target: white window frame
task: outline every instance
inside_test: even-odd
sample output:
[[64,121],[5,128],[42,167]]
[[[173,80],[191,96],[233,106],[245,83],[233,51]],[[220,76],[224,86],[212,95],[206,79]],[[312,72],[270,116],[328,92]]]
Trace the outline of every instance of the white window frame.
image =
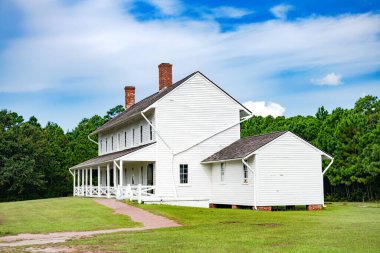
[[127,145],[127,131],[125,131],[124,134],[124,146],[126,149]]
[[182,186],[183,185],[189,184],[189,168],[188,164],[180,164],[179,167],[179,182]]
[[150,126],[150,139],[152,142],[153,138],[153,129],[151,125]]
[[[248,168],[243,162],[243,182],[244,184],[248,184],[249,177],[249,173]],[[245,160],[246,163],[248,163],[248,160]]]
[[101,139],[100,142],[100,153],[103,153],[103,139]]
[[227,163],[224,162],[220,163],[220,181],[223,182],[225,181],[225,172],[226,164]]
[[106,136],[105,140],[106,144],[106,147],[105,152],[108,152],[108,139]]
[[114,149],[114,137],[112,134],[111,139],[111,151],[115,150]]

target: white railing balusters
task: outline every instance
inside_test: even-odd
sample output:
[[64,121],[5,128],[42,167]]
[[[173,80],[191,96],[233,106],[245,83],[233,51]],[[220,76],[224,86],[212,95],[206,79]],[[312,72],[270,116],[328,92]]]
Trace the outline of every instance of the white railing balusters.
[[129,199],[130,201],[137,200],[141,204],[145,196],[146,197],[155,196],[155,192],[156,187],[154,186],[140,185],[142,184],[136,185],[132,185],[128,184],[127,186],[110,187],[104,186],[94,186],[90,187],[80,186],[74,186],[74,196],[98,197],[108,197],[120,199]]

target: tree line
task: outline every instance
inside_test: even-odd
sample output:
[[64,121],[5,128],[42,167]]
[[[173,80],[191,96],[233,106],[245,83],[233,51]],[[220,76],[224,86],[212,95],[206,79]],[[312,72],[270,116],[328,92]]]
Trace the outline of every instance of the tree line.
[[[265,117],[255,116],[241,124],[242,137],[277,131],[288,130],[293,132],[334,157],[334,163],[324,177],[326,200],[366,201],[380,199],[380,103],[377,97],[371,96],[366,96],[356,101],[354,108],[350,109],[336,108],[330,113],[322,106],[317,111],[315,116],[275,117],[269,116]],[[8,201],[65,196],[72,195],[72,176],[67,169],[97,155],[97,146],[88,140],[86,136],[125,109],[120,105],[110,109],[105,116],[96,115],[88,119],[84,119],[71,131],[65,133],[59,125],[49,122],[44,128],[34,116],[26,121],[17,113],[6,110],[0,110],[0,201]]]
[[26,121],[17,113],[6,110],[0,110],[0,201],[7,201],[67,196],[72,194],[72,176],[67,169],[90,158],[97,156],[97,146],[88,140],[88,135],[96,129],[125,109],[120,105],[109,110],[105,116],[95,115],[89,119],[85,118],[71,131],[65,133],[61,127],[54,123],[50,122],[43,128],[34,116]]

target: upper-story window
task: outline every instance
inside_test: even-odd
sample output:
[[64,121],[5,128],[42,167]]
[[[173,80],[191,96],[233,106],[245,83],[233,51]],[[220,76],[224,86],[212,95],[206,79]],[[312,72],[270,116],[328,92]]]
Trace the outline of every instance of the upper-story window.
[[109,139],[105,138],[106,144],[106,153],[108,150],[108,140]]
[[220,170],[221,182],[224,182],[225,174],[225,163],[224,162],[220,164]]
[[140,125],[140,143],[144,142],[143,141],[143,127],[144,126]]
[[132,144],[134,147],[135,143],[135,129],[132,129]]
[[[247,166],[243,163],[243,183],[248,183],[248,179],[249,173],[248,175],[248,170]],[[244,161],[247,163],[247,160]]]
[[111,148],[112,152],[114,148],[114,139],[112,135],[111,137]]
[[100,140],[100,151],[102,154],[103,150],[103,140]]
[[183,184],[187,184],[188,182],[188,164],[180,164],[180,183]]
[[151,124],[150,127],[150,140],[153,140],[153,130]]
[[125,130],[124,135],[124,147],[127,147],[127,133]]

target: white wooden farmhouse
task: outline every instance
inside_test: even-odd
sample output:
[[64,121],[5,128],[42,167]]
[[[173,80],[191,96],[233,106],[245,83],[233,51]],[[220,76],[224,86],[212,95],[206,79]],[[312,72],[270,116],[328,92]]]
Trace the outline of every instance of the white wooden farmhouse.
[[159,67],[159,91],[135,104],[135,86],[125,86],[125,111],[94,131],[89,137],[97,135],[99,156],[70,168],[74,181],[74,196],[101,197],[136,200],[146,203],[161,203],[179,205],[205,207],[215,207],[219,205],[246,206],[261,210],[270,210],[272,206],[307,205],[309,209],[319,209],[324,203],[322,160],[327,159],[331,160],[325,172],[333,161],[332,157],[289,131],[272,133],[240,139],[240,123],[251,117],[251,112],[200,72],[193,73],[172,85],[172,64],[162,63]]

